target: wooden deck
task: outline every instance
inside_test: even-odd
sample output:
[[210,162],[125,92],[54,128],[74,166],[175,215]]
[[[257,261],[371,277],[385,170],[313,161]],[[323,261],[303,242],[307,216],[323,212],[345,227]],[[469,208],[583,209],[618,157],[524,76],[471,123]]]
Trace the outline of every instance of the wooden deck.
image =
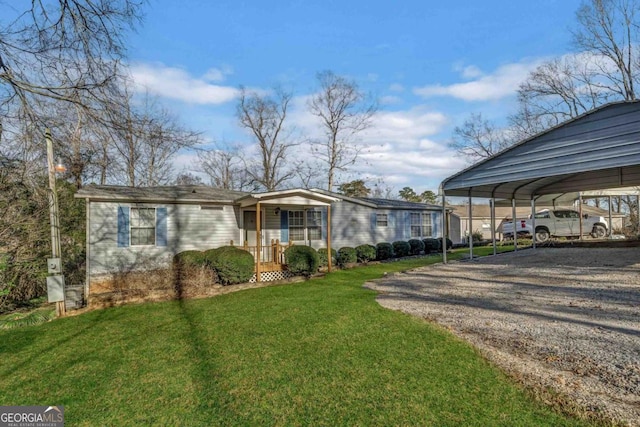
[[[285,250],[292,245],[291,243],[283,245],[277,240],[272,240],[270,244],[262,246],[259,249],[257,245],[249,245],[246,240],[242,246],[237,246],[252,254],[256,260],[256,273],[258,270],[258,252],[260,252],[260,265],[259,270],[261,273],[268,272],[287,271],[284,253]],[[229,245],[235,246],[232,240]]]

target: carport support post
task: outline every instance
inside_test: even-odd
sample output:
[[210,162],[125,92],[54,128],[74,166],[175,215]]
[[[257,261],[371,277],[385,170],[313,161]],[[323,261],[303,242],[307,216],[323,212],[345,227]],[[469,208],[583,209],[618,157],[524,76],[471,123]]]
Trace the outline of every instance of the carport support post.
[[473,222],[473,218],[472,199],[471,195],[469,195],[468,200],[469,205],[468,206],[468,229],[469,253],[470,259],[473,259],[473,238],[472,234],[473,226],[472,227]]
[[327,266],[328,268],[328,272],[332,272],[332,266],[331,243],[331,205],[328,205],[327,208],[327,246],[328,262]]
[[636,210],[637,216],[637,224],[636,235],[640,235],[640,193],[639,193],[636,198],[636,204],[637,212]]
[[583,218],[582,201],[582,197],[581,192],[578,193],[579,211],[579,229],[580,231],[579,236],[579,240],[582,241],[583,239]]
[[532,233],[532,248],[535,249],[536,247],[536,234],[535,230],[536,226],[535,215],[536,211],[535,206],[535,200],[532,196],[531,201],[531,213]]
[[496,237],[495,228],[495,199],[493,196],[490,200],[490,218],[491,234],[493,249],[493,255],[495,256],[497,253]]
[[442,190],[442,239],[443,243],[442,247],[443,263],[446,264],[447,262],[447,257],[446,238],[448,234],[446,216],[447,215],[446,208],[446,199],[444,190]]
[[608,218],[609,222],[608,227],[609,239],[613,238],[612,237],[612,197],[610,194],[608,197]]
[[260,219],[261,219],[261,212],[260,210],[261,208],[259,200],[256,204],[256,255],[257,259],[256,264],[256,281],[257,283],[261,282],[261,248],[262,236],[261,227],[262,227]]
[[515,198],[512,198],[512,215],[513,233],[514,247],[514,251],[518,251],[517,244],[517,233],[516,212],[516,202]]

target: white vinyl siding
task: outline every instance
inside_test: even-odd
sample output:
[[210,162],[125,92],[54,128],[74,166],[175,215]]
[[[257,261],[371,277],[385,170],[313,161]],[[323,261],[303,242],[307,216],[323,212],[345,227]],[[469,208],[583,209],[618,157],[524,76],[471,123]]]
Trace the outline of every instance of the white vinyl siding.
[[[118,225],[118,206],[130,207],[130,204],[120,204],[116,202],[91,202],[90,211],[90,270],[89,274],[98,275],[118,271],[119,266],[128,266],[134,270],[149,268],[163,268],[169,265],[174,254],[187,250],[205,250],[227,245],[233,240],[237,246],[242,240],[237,218],[239,214],[233,206],[224,205],[221,210],[201,209],[199,205],[167,205],[167,246],[141,246],[117,247]],[[140,207],[156,209],[154,205],[137,204],[131,207],[131,211]]]

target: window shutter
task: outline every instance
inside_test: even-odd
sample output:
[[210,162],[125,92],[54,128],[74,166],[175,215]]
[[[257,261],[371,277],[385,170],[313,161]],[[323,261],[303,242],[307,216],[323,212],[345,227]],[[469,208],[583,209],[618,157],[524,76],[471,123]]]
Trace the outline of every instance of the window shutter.
[[167,207],[158,207],[156,210],[156,246],[167,246]]
[[322,240],[327,240],[327,210],[326,208],[321,210],[321,232]]
[[129,235],[130,231],[130,219],[129,221],[130,208],[125,206],[118,206],[117,217],[117,247],[128,247],[130,239]]
[[375,211],[371,213],[371,231],[375,232],[377,224],[377,214]]
[[280,213],[281,238],[281,242],[288,242],[289,240],[289,225],[288,223],[289,211],[283,209]]
[[403,234],[404,239],[409,239],[411,236],[411,223],[410,212],[405,210],[404,215],[404,236]]

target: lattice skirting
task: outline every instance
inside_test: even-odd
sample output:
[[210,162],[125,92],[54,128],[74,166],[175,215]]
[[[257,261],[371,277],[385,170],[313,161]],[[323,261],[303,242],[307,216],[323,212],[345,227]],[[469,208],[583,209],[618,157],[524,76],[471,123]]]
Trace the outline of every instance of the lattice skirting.
[[[260,272],[261,281],[264,282],[276,281],[288,279],[296,275],[288,271],[273,271],[269,272]],[[255,273],[249,281],[249,283],[256,283],[256,277]]]

